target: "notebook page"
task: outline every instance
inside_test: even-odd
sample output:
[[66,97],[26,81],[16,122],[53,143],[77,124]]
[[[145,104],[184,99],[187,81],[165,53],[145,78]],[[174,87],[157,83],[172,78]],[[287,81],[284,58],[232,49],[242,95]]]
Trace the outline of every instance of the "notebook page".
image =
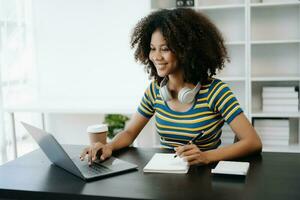
[[187,172],[189,167],[187,164],[187,162],[183,161],[182,158],[178,157],[174,158],[175,153],[169,154],[171,153],[156,153],[151,159],[148,163],[144,168],[144,172],[163,172],[170,173],[172,172],[185,173]]

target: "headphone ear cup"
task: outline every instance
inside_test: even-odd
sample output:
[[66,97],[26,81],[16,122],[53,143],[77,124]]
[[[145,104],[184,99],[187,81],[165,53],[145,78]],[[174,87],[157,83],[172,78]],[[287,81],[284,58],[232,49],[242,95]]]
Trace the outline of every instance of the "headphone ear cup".
[[186,87],[185,87],[181,89],[178,94],[178,98],[179,102],[185,104],[192,103],[194,101],[195,95],[192,89],[190,89]]
[[159,91],[160,91],[160,95],[162,99],[162,100],[166,101],[170,101],[172,98],[172,97],[166,85],[165,85],[161,87]]
[[201,88],[201,86],[200,82],[198,82],[194,89],[192,89],[185,87],[180,90],[178,94],[178,99],[180,103],[186,104],[194,102],[195,98],[197,94]]

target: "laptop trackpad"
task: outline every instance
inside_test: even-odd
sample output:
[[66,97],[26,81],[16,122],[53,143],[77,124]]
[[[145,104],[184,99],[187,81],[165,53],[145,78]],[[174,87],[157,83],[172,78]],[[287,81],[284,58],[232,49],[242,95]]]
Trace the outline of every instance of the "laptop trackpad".
[[[122,171],[126,169],[135,168],[137,168],[137,166],[128,162],[124,161],[114,157],[111,157],[106,160],[102,161],[98,159],[95,161],[94,161],[92,165],[99,165],[107,169],[114,171]],[[88,165],[87,161],[82,161],[78,158],[77,157],[73,159],[72,159],[75,164],[80,168],[82,169],[83,166],[88,166]]]
[[99,164],[110,169],[114,171],[119,171],[130,168],[137,168],[137,166],[128,162],[124,161],[114,157],[111,157],[106,160],[102,161],[101,160],[97,160],[96,159],[95,164]]

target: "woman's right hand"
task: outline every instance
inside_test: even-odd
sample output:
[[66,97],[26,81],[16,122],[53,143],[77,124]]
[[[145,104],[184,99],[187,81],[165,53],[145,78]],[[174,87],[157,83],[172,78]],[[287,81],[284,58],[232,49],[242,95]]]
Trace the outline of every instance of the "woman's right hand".
[[109,144],[102,144],[101,142],[97,142],[88,147],[83,150],[80,156],[81,161],[83,161],[87,155],[88,159],[88,164],[91,165],[93,161],[94,161],[97,159],[97,155],[100,155],[100,160],[104,160],[108,158],[112,155],[112,146]]

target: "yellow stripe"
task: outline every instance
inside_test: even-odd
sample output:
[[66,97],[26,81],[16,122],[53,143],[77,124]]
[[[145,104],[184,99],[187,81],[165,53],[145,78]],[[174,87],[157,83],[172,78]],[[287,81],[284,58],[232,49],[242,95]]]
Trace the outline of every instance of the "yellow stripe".
[[141,105],[145,107],[149,112],[152,112],[152,108],[151,110],[147,105],[142,102],[141,101]]
[[[210,101],[210,102],[214,102],[214,100],[216,97],[221,91],[223,89],[228,85],[225,84],[221,86],[220,86],[217,90],[213,95]],[[216,106],[216,105],[215,104],[215,106]]]
[[215,106],[217,107],[218,106],[220,101],[224,98],[225,98],[226,95],[232,91],[228,91],[224,93],[220,99],[216,102]]
[[217,131],[216,134],[213,134],[212,137],[210,137],[208,141],[212,141],[216,139],[218,137],[219,137],[222,132],[221,129]]
[[234,108],[226,117],[226,120],[228,120],[232,115],[239,107]]
[[178,145],[182,145],[184,143],[180,142],[176,142],[167,140],[164,140],[164,137],[161,137],[160,140],[160,142],[162,142],[166,144]]
[[202,97],[204,98],[197,99],[197,102],[202,101],[207,101],[207,97]]
[[[179,133],[168,131],[161,131],[158,133],[161,133],[169,135],[176,135],[190,137],[192,138],[195,137],[195,134],[183,133],[184,134],[180,133]],[[212,134],[209,138],[197,140],[196,143],[199,142],[204,142],[213,140],[222,132],[221,129],[217,131],[216,134]],[[190,141],[190,139],[188,139],[174,138],[165,136],[161,136],[161,137],[179,141],[181,140],[186,141]]]
[[[181,141],[186,141],[184,142],[189,141],[192,139],[183,139],[168,137],[164,136],[160,136],[163,138],[172,140]],[[167,141],[169,140],[164,140]]]
[[196,135],[191,133],[187,133],[172,131],[168,131],[157,129],[157,132],[163,134],[172,135],[176,135],[189,137],[193,137]]
[[205,129],[208,127],[212,126],[216,123],[218,123],[218,121],[215,121],[205,126],[203,126],[195,128],[189,128],[181,127],[177,127],[162,125],[156,122],[156,126],[160,128],[164,128],[172,130],[178,130],[191,131],[195,131],[199,132],[200,130]]
[[227,113],[230,108],[231,110],[231,107],[235,106],[233,105],[238,105],[238,102],[236,101],[228,107],[228,108],[223,112],[225,116],[226,114]]
[[151,86],[153,94],[154,94],[154,98],[156,99],[156,95],[154,87],[154,82],[152,82]]
[[215,130],[217,126],[224,122],[224,119],[217,121],[218,123],[215,124],[206,131],[206,132],[210,133],[208,132],[213,132],[213,130]]
[[169,122],[183,124],[192,124],[201,122],[209,120],[216,117],[219,114],[216,114],[205,117],[197,119],[184,120],[180,119],[181,120],[171,119],[164,116],[159,113],[156,113],[156,116],[161,119]]
[[150,91],[150,87],[148,87],[148,90],[147,88],[146,93],[151,102],[154,102],[154,100],[152,96]]
[[149,115],[153,115],[154,114],[146,110],[141,106],[139,108],[144,112]]
[[156,100],[157,105],[158,104],[165,105],[164,101],[160,100]]
[[[219,129],[216,134],[210,134],[212,135],[207,138],[199,141],[204,142],[209,141],[213,139],[214,139],[217,134],[221,134],[219,133],[223,131],[220,129]],[[208,135],[207,133],[206,135]]]
[[[185,142],[190,141],[189,139],[185,139],[173,138],[162,136],[161,135],[161,140],[159,140],[163,143],[171,145],[176,145],[176,144],[180,145],[180,141],[184,141]],[[213,141],[205,144],[197,144],[197,143],[195,144],[199,147],[204,147],[213,146],[217,143],[218,143],[219,140],[216,140],[217,141]],[[212,140],[214,140],[214,139],[219,137],[221,132],[221,130],[219,130],[216,134],[215,133],[211,139]],[[200,140],[197,142],[204,142],[209,140]],[[164,140],[166,139],[175,140],[175,141]],[[174,142],[177,141],[179,142]]]
[[[209,139],[213,141],[212,142],[205,144],[200,144],[197,146],[201,147],[214,146],[217,142],[218,144],[219,139],[214,141],[213,140],[220,136],[221,132],[221,130],[220,130],[215,134],[212,135],[214,136]],[[203,142],[205,141],[200,141]]]
[[169,116],[176,118],[189,118],[205,115],[211,114],[214,112],[210,111],[206,112],[201,112],[193,114],[187,115],[175,115],[165,111],[159,108],[156,108],[156,110],[161,112]]
[[152,105],[152,103],[145,97],[142,99],[145,101],[150,105]]
[[[182,146],[183,144],[184,143],[180,143],[176,144],[170,143],[167,141],[161,141],[161,143],[164,143],[174,147]],[[165,148],[171,148],[169,146],[165,145]],[[165,144],[160,144],[163,145]]]
[[209,89],[207,88],[208,89],[200,90],[199,92],[200,94],[204,94],[208,92]]
[[214,95],[214,89],[215,91],[217,87],[218,89],[218,85],[222,84],[222,82],[219,82],[219,84],[218,82],[210,92],[208,96],[208,99],[210,99],[210,97],[213,93]]
[[234,98],[234,95],[232,94],[226,98],[218,108],[219,111],[221,111],[223,107],[224,107],[227,102],[233,98]]
[[210,143],[205,144],[201,145],[203,144],[199,145],[197,145],[201,148],[202,147],[214,146],[217,142],[218,143],[219,140],[215,140],[217,141],[214,141]]
[[206,103],[202,103],[201,104],[197,104],[196,103],[195,108],[209,108],[209,105]]

